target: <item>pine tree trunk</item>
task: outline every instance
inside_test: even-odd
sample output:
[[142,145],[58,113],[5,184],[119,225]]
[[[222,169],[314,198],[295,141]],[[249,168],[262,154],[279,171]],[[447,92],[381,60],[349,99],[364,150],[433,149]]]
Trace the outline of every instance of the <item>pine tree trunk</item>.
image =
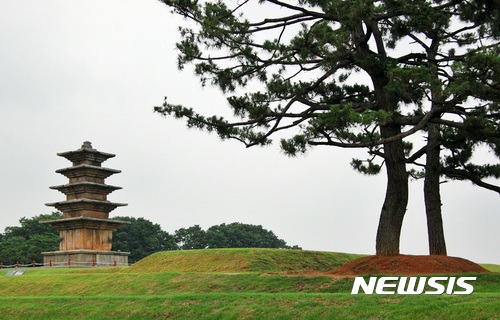
[[438,141],[439,129],[439,124],[428,124],[428,131],[427,154],[426,160],[424,187],[424,194],[426,210],[428,234],[429,246],[429,253],[432,255],[447,255],[442,218],[439,177],[440,179],[440,173],[439,169],[440,165],[440,146]]
[[[427,143],[424,188],[424,197],[426,209],[429,247],[429,253],[432,255],[447,255],[442,219],[440,191],[440,159],[439,124],[428,123],[428,139]],[[432,105],[431,109],[435,108],[437,103],[443,100],[441,84],[438,73],[438,66],[434,65],[431,69],[431,74],[435,80],[434,84],[431,88]],[[439,47],[433,45],[432,50],[429,54],[431,61],[434,61]]]
[[[408,175],[406,169],[403,141],[399,140],[394,142],[384,144],[385,164],[388,179],[385,200],[382,209],[380,217],[376,240],[376,254],[385,256],[398,255],[399,253],[400,236],[403,219],[406,211],[408,199]],[[401,130],[399,126],[380,126],[381,138],[385,138],[399,134]]]

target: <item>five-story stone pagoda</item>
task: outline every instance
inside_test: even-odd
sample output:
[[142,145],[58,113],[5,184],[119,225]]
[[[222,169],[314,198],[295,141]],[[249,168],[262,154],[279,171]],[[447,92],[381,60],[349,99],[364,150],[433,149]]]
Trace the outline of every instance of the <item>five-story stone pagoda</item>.
[[112,245],[112,231],[128,222],[109,219],[109,212],[120,206],[124,206],[128,204],[114,203],[107,200],[107,194],[122,188],[104,184],[106,178],[121,171],[100,166],[104,161],[116,155],[98,151],[92,148],[91,142],[85,141],[80,149],[56,154],[72,162],[73,166],[55,171],[69,178],[69,183],[64,185],[49,187],[66,194],[66,201],[45,204],[54,207],[63,213],[63,219],[41,222],[50,224],[60,233],[60,244],[59,251],[49,252],[43,252],[44,258],[44,265],[64,265],[68,264],[73,266],[110,265],[128,265],[128,252],[121,252],[111,251]]

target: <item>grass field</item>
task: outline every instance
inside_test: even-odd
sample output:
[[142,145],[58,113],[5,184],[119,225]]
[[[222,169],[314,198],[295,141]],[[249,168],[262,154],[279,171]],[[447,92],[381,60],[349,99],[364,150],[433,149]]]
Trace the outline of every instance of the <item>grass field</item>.
[[[331,269],[359,256],[349,254],[290,250],[250,249],[224,249],[163,252],[150,256],[131,267],[107,268],[28,268],[23,276],[4,276],[7,270],[0,271],[0,319],[191,319],[195,318],[214,319],[461,319],[497,319],[500,312],[500,273],[478,274],[474,284],[474,294],[467,296],[442,295],[394,296],[350,295],[353,278],[333,277],[320,273]],[[498,270],[498,265],[485,266],[491,270]]]

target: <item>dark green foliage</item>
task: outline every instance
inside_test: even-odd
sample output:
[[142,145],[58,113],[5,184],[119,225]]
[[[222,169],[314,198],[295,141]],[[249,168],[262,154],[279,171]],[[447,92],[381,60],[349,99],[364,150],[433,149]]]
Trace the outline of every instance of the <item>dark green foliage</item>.
[[496,46],[471,50],[460,60],[453,63],[454,78],[450,82],[446,93],[463,99],[474,98],[473,107],[456,107],[456,114],[462,118],[462,122],[458,125],[448,125],[448,121],[442,121],[439,143],[444,147],[441,173],[450,179],[469,180],[480,186],[500,193],[500,187],[483,181],[486,178],[500,178],[500,164],[496,163],[490,164],[474,164],[473,157],[476,148],[481,145],[488,147],[493,155],[500,159],[500,123],[499,118],[500,104],[500,86],[499,82],[500,76],[500,47]]
[[143,218],[125,217],[113,217],[114,220],[128,221],[130,224],[122,226],[113,232],[112,246],[112,250],[117,251],[130,252],[129,261],[134,262],[139,260],[155,252],[170,250],[176,250],[177,247],[173,236],[161,229],[160,225],[155,224],[148,220]]
[[207,244],[208,248],[287,248],[286,242],[282,239],[278,239],[276,235],[271,231],[266,230],[260,225],[254,225],[238,223],[224,224],[225,223],[208,228],[207,233]]
[[[126,221],[130,223],[122,226],[113,232],[112,247],[114,251],[130,252],[129,261],[134,262],[156,252],[183,249],[226,248],[248,248],[252,247],[269,248],[282,248],[301,249],[297,246],[289,247],[284,240],[278,239],[273,232],[262,228],[262,226],[238,223],[224,224],[214,226],[205,231],[198,225],[187,228],[182,228],[175,231],[175,235],[171,235],[161,229],[160,225],[143,218],[125,217],[116,216],[114,220]],[[40,221],[61,219],[62,215],[59,211],[51,214],[41,215],[30,218],[21,217],[20,222],[21,226],[11,226],[6,228],[4,234],[0,234],[0,261],[5,265],[11,265],[17,262],[21,264],[44,261],[41,252],[59,250],[59,233],[49,224],[40,224]]]
[[59,212],[53,212],[50,214],[44,214],[36,216],[29,218],[24,217],[19,220],[20,226],[9,226],[5,228],[4,237],[13,237],[18,236],[23,237],[27,239],[34,235],[39,235],[50,234],[59,235],[50,224],[41,224],[40,221],[54,220],[61,219],[63,215]]
[[[364,162],[354,159],[352,167],[365,174],[376,174],[387,159],[384,141],[377,130],[386,125],[398,125],[407,130],[390,139],[397,140],[427,129],[427,123],[439,123],[446,133],[442,143],[445,148],[455,139],[449,133],[460,129],[472,146],[483,143],[498,151],[499,128],[498,113],[500,65],[498,39],[500,35],[499,8],[494,1],[374,1],[307,0],[303,1],[263,1],[258,4],[270,6],[261,10],[262,16],[245,16],[245,8],[255,3],[205,2],[177,0],[163,0],[175,12],[195,23],[189,27],[180,27],[179,68],[192,64],[203,85],[212,84],[227,94],[228,105],[239,120],[203,115],[181,105],[167,103],[154,108],[158,113],[187,119],[188,126],[215,132],[223,139],[236,139],[249,146],[270,144],[273,133],[293,128],[291,137],[280,140],[284,153],[291,156],[308,151],[309,146],[367,147],[369,156]],[[442,170],[443,176],[454,170],[452,177],[456,177],[459,168],[463,179],[483,179],[486,175],[478,176],[464,164]],[[370,85],[348,81],[355,72],[365,76]],[[421,166],[411,154],[411,148],[405,150],[409,163]],[[257,85],[246,88],[250,81],[263,84],[259,90]],[[277,15],[268,16],[274,7],[281,10]],[[407,50],[411,42],[410,53],[397,53]],[[403,49],[391,52],[386,49]]]
[[5,265],[11,265],[17,262],[24,264],[34,261],[39,262],[44,261],[41,252],[50,251],[56,251],[59,247],[59,234],[49,224],[40,224],[40,221],[61,219],[62,215],[58,212],[54,212],[50,214],[40,215],[30,218],[24,217],[20,219],[21,226],[14,226],[6,227],[4,233],[0,238],[0,261]]
[[178,248],[183,250],[190,249],[203,249],[207,247],[206,233],[199,225],[195,225],[188,228],[182,228],[175,231],[175,241],[177,242]]
[[[0,261],[4,264],[15,264],[17,260],[20,263],[43,262],[43,257],[41,252],[50,251],[55,251],[59,249],[59,233],[49,224],[41,224],[40,221],[61,219],[63,215],[59,212],[54,212],[51,214],[36,216],[32,218],[21,218],[20,221],[21,226],[10,226],[5,229],[5,233],[0,238]],[[159,225],[151,222],[143,218],[138,219],[129,217],[116,217],[113,219],[123,220],[131,223],[122,227],[113,232],[113,250],[131,252],[129,257],[131,261],[136,261],[154,252],[168,250],[175,250],[177,247],[173,237],[161,229]]]
[[212,226],[206,232],[198,225],[187,228],[182,228],[175,231],[175,238],[180,249],[193,249],[216,248],[284,248],[301,249],[297,246],[289,247],[284,240],[280,239],[271,231],[265,229],[259,225],[255,225],[239,223],[235,223],[227,224],[223,224]]
[[[415,178],[425,177],[428,193],[439,193],[439,178],[467,179],[475,184],[500,193],[500,187],[484,182],[483,178],[498,177],[499,164],[474,164],[472,160],[476,146],[481,145],[491,148],[498,159],[500,147],[499,100],[499,56],[500,19],[498,1],[481,0],[435,1],[306,0],[230,1],[208,1],[162,0],[168,6],[191,22],[181,27],[178,60],[180,70],[191,63],[203,86],[208,84],[218,87],[227,98],[227,104],[234,114],[234,118],[202,115],[208,111],[169,103],[165,97],[164,104],[153,109],[158,113],[186,119],[188,127],[214,132],[222,139],[236,139],[248,147],[270,145],[272,136],[280,135],[283,153],[290,156],[306,152],[311,146],[330,146],[346,148],[366,148],[368,155],[365,160],[353,159],[351,166],[363,174],[377,174],[385,166],[388,184],[377,236],[377,254],[399,254],[399,235],[408,200],[408,174]],[[428,144],[413,152],[413,145],[403,139],[416,134],[425,136]],[[425,204],[435,209],[433,215],[440,216],[440,200],[436,197]]]

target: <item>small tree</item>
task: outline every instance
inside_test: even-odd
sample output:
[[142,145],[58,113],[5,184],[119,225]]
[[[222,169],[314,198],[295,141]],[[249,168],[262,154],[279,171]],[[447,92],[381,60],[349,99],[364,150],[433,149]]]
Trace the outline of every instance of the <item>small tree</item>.
[[[187,63],[193,63],[195,72],[204,86],[208,83],[219,87],[223,93],[228,94],[227,101],[235,117],[205,116],[187,107],[169,103],[166,99],[162,106],[155,107],[155,112],[186,119],[189,127],[215,132],[223,139],[237,139],[248,147],[271,144],[270,137],[289,130],[293,136],[281,140],[281,148],[289,155],[305,152],[309,147],[322,145],[349,148],[366,148],[370,157],[365,160],[353,159],[352,166],[364,174],[377,174],[384,165],[387,176],[387,187],[377,232],[376,253],[382,255],[398,254],[401,228],[408,201],[408,184],[407,163],[415,163],[423,155],[427,155],[425,191],[431,237],[444,237],[442,229],[439,192],[439,177],[449,171],[442,166],[439,149],[453,139],[440,140],[441,132],[463,130],[477,142],[489,141],[499,134],[490,130],[492,125],[498,126],[498,95],[490,95],[487,104],[475,104],[465,118],[459,118],[470,98],[476,98],[468,89],[460,86],[460,77],[476,69],[479,63],[466,64],[474,53],[496,48],[498,36],[498,10],[487,1],[404,1],[278,0],[258,1],[264,8],[245,16],[244,8],[251,5],[250,1],[229,5],[223,2],[202,2],[187,0],[162,0],[175,11],[192,22],[192,27],[180,27],[178,66],[182,69]],[[428,131],[428,145],[412,153],[412,144],[402,139],[423,130]],[[466,123],[479,113],[483,115],[479,127],[473,129]],[[498,94],[498,81],[482,83]],[[442,252],[443,242],[435,245]],[[463,67],[464,72],[452,68]],[[359,80],[360,75],[369,81]]]

